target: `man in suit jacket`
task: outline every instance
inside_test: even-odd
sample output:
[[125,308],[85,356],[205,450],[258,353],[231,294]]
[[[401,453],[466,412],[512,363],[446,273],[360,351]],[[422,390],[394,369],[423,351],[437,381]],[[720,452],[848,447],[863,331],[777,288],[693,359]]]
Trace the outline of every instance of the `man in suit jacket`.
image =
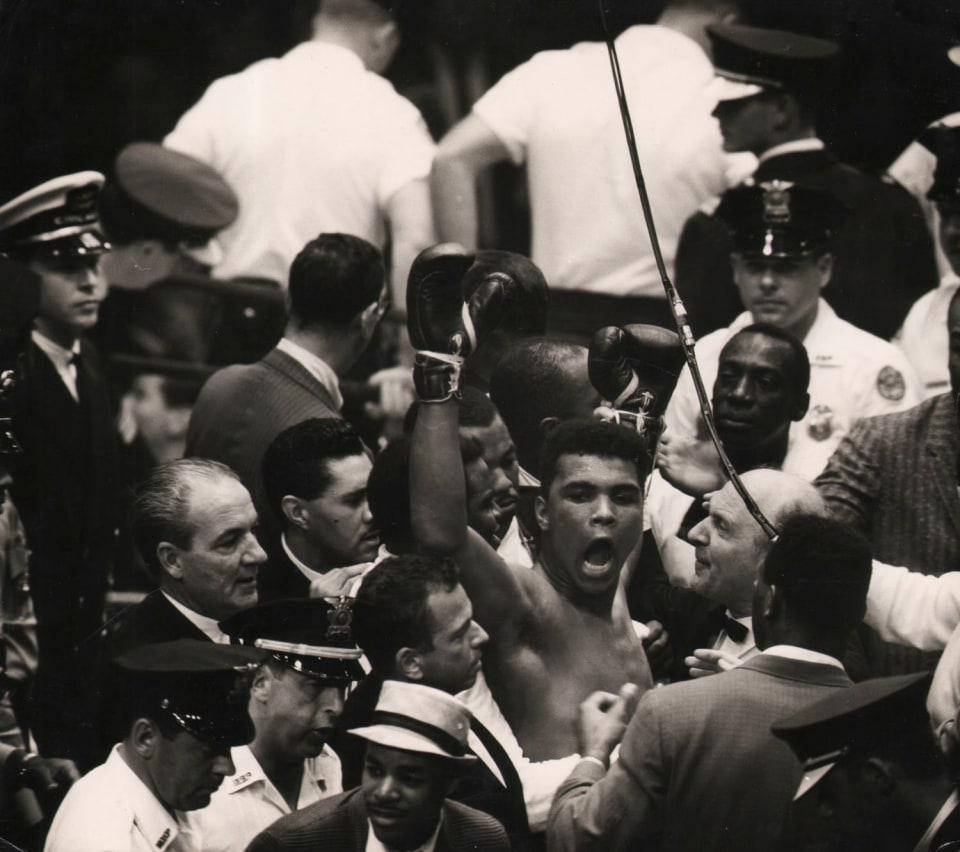
[[[715,109],[727,152],[752,151],[761,160],[752,180],[756,184],[779,180],[830,193],[851,212],[833,240],[834,265],[828,300],[841,318],[886,340],[893,337],[916,298],[937,285],[938,277],[932,239],[919,204],[901,186],[879,180],[839,161],[816,135],[816,113],[830,79],[837,48],[833,43],[789,33],[732,25],[707,27],[713,47],[719,104]],[[724,224],[700,211],[686,222],[677,247],[676,283],[690,311],[691,327],[700,335],[727,325],[739,313],[739,302],[728,262],[730,243]]]
[[248,852],[318,849],[358,852],[374,848],[448,850],[510,850],[504,827],[490,816],[447,799],[463,766],[477,759],[466,752],[470,715],[465,706],[444,692],[417,684],[388,681],[383,687],[370,724],[351,731],[368,742],[362,786],[286,816],[258,835],[248,847]]
[[331,571],[372,562],[377,554],[379,539],[367,501],[367,483],[372,466],[369,452],[352,426],[340,418],[309,418],[286,429],[271,442],[263,457],[262,474],[265,491],[274,519],[282,527],[279,544],[282,551],[259,576],[260,601],[308,596],[311,584]]
[[[769,733],[770,723],[828,693],[851,684],[840,662],[849,633],[863,617],[871,567],[869,547],[863,538],[831,520],[811,515],[795,515],[786,520],[775,515],[771,520],[779,526],[779,537],[766,559],[754,601],[754,627],[762,653],[730,672],[646,692],[630,720],[631,684],[618,696],[596,692],[581,707],[579,730],[581,761],[557,792],[548,827],[548,846],[557,850],[650,848],[676,850],[776,849],[786,813],[803,771],[797,758]],[[714,538],[703,557],[711,561],[724,552],[752,546],[735,533]],[[618,761],[607,771],[610,754],[629,720]],[[711,499],[711,512],[724,513]]]
[[188,430],[186,455],[219,460],[236,471],[253,497],[271,553],[279,544],[279,532],[264,493],[261,468],[264,452],[276,436],[285,429],[311,417],[338,417],[342,403],[339,381],[362,354],[386,308],[385,272],[379,250],[361,238],[342,234],[323,234],[306,245],[291,265],[289,284],[289,318],[283,338],[264,358],[254,364],[229,366],[215,373],[204,386],[193,410]]
[[94,348],[81,338],[95,326],[106,287],[98,268],[100,255],[109,248],[100,231],[96,202],[105,179],[100,173],[88,171],[52,179],[0,206],[0,254],[22,263],[41,278],[41,295],[13,423],[25,451],[13,492],[32,550],[31,588],[38,625],[39,666],[35,690],[34,733],[46,752],[73,755],[76,735],[68,706],[78,687],[77,643],[101,627],[106,588],[113,557],[118,513],[118,444],[110,396]]
[[[834,515],[861,530],[869,538],[876,560],[889,564],[902,565],[925,574],[940,574],[957,566],[960,559],[960,499],[956,488],[960,442],[955,402],[960,384],[960,298],[955,294],[950,302],[947,317],[952,392],[933,397],[904,412],[864,419],[844,438],[816,483]],[[936,658],[878,641],[874,633],[862,631],[870,676],[888,675],[931,668]]]

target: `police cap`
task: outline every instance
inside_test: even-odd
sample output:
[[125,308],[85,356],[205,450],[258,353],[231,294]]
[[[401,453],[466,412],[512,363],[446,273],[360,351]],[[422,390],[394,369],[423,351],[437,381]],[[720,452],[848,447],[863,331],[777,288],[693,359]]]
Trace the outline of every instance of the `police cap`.
[[706,27],[712,46],[715,74],[736,85],[718,86],[716,92],[720,100],[732,100],[751,96],[766,90],[781,90],[806,99],[815,95],[822,89],[830,67],[840,50],[834,42],[785,31],[738,25],[715,25]]
[[726,191],[714,214],[730,228],[734,251],[744,254],[765,257],[787,257],[819,254],[827,250],[832,236],[843,222],[847,213],[845,206],[830,194],[815,189],[799,186],[787,181],[769,181],[757,185],[737,187]]
[[351,599],[300,598],[268,602],[237,613],[221,623],[221,629],[232,638],[244,645],[258,648],[268,652],[275,659],[292,670],[311,678],[341,684],[362,679],[364,673],[359,663],[362,653],[353,638],[351,626],[352,618]]
[[165,718],[197,737],[221,749],[249,743],[255,731],[247,711],[249,672],[263,659],[263,654],[251,648],[221,645],[199,640],[183,639],[177,641],[140,646],[117,657],[113,662],[124,685],[124,691],[136,712],[149,718]]
[[101,232],[98,211],[98,199],[105,180],[101,172],[85,171],[52,179],[41,184],[0,206],[0,253],[17,256],[39,252],[55,256],[78,256],[97,255],[110,248]]
[[232,189],[216,170],[195,158],[150,142],[136,142],[126,146],[116,158],[113,178],[105,188],[100,201],[101,214],[104,227],[111,238],[121,244],[140,238],[161,239],[196,246],[204,245],[219,231],[233,223],[238,215],[239,203]]
[[805,774],[795,798],[804,794],[839,761],[858,755],[869,755],[875,748],[920,728],[930,728],[925,703],[931,677],[928,672],[863,681],[848,688],[839,689],[795,714],[774,724],[771,729],[775,736],[787,742],[804,765]]

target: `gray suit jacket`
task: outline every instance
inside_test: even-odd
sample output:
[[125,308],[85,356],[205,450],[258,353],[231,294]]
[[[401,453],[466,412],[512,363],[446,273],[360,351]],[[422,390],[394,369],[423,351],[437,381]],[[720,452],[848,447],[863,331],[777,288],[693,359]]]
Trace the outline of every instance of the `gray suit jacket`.
[[714,850],[760,850],[776,848],[785,816],[803,772],[790,747],[770,734],[771,724],[851,681],[840,668],[760,654],[730,672],[650,690],[642,698],[622,742],[619,759],[605,774],[597,764],[583,760],[558,789],[548,823],[548,847],[552,852],[632,849],[707,852]]
[[220,461],[235,470],[250,491],[269,541],[263,541],[273,551],[273,539],[279,539],[278,523],[263,491],[261,464],[264,453],[276,436],[289,427],[310,418],[341,417],[327,389],[297,361],[281,351],[273,349],[261,360],[251,365],[232,365],[214,373],[204,386],[193,410],[188,429],[186,455]]

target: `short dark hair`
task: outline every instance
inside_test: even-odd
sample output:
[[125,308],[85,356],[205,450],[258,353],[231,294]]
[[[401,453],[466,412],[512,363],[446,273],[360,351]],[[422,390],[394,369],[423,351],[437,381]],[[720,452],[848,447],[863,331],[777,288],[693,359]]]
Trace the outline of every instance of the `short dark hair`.
[[329,461],[367,453],[363,443],[351,425],[338,418],[311,418],[286,429],[273,440],[264,454],[261,466],[265,492],[271,508],[283,522],[281,503],[284,496],[293,495],[310,501],[322,495],[332,482],[328,466]]
[[791,612],[805,623],[833,636],[845,636],[862,621],[866,610],[866,598],[872,571],[872,556],[869,542],[860,532],[834,519],[810,514],[799,514],[787,518],[780,526],[779,536],[766,557],[762,571],[763,583],[778,587]]
[[561,420],[569,419],[574,405],[568,379],[568,368],[572,361],[582,360],[586,369],[586,348],[574,343],[540,338],[517,343],[510,351],[510,356],[501,360],[494,369],[490,382],[490,398],[498,409],[512,437],[519,442],[540,442],[540,423],[547,417],[555,417]]
[[477,252],[473,263],[464,277],[463,284],[464,299],[469,299],[481,282],[494,272],[509,276],[517,286],[511,291],[515,296],[504,304],[502,317],[498,327],[514,334],[535,335],[541,336],[546,333],[548,301],[548,286],[542,272],[528,257],[511,252],[491,250]]
[[[484,428],[490,426],[499,414],[497,408],[484,392],[472,386],[463,386],[461,398],[458,402],[459,426],[470,428]],[[416,416],[420,405],[419,401],[414,401],[404,416],[403,429],[405,433],[412,433],[416,422]]]
[[637,471],[638,482],[642,485],[650,470],[650,463],[645,442],[635,430],[609,421],[580,419],[562,422],[549,432],[544,443],[540,464],[541,478],[541,494],[546,498],[552,484],[560,458],[566,455],[596,456],[603,458],[621,459],[633,463]]
[[794,380],[799,393],[806,393],[809,387],[810,375],[810,367],[809,356],[802,342],[795,336],[784,329],[769,323],[762,322],[749,325],[741,329],[726,342],[720,354],[721,360],[725,350],[736,339],[743,335],[752,334],[759,334],[784,343],[790,348],[791,356],[788,365],[791,370],[789,377]]
[[386,280],[386,275],[380,250],[367,241],[351,234],[323,234],[312,240],[298,253],[290,268],[288,292],[291,318],[305,326],[317,325],[339,327],[345,326],[369,305],[379,300]]
[[404,647],[426,650],[432,649],[432,638],[428,621],[427,598],[435,591],[451,591],[459,584],[459,574],[456,566],[451,560],[425,556],[403,555],[388,558],[374,567],[364,578],[358,591],[354,609],[353,626],[355,639],[368,658],[374,671],[382,675],[389,675],[394,668],[396,652]]
[[157,556],[157,546],[162,542],[169,542],[182,549],[190,549],[195,531],[187,519],[191,508],[190,499],[196,479],[212,481],[227,478],[240,482],[239,476],[230,468],[218,462],[202,458],[186,458],[163,463],[153,468],[137,488],[130,510],[130,526],[133,542],[146,567],[156,579],[163,575]]

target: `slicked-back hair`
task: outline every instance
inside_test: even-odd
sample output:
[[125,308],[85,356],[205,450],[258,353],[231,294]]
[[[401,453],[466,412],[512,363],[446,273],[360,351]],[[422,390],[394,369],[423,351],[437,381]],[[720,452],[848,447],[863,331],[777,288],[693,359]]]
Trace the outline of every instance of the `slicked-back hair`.
[[502,359],[494,369],[490,382],[490,398],[498,409],[512,437],[519,442],[539,442],[540,424],[544,418],[555,417],[561,420],[569,419],[575,404],[569,384],[570,365],[579,362],[586,364],[586,348],[573,343],[541,338],[520,342],[510,349],[510,357]]
[[866,598],[872,571],[872,556],[869,542],[859,531],[828,517],[800,513],[787,518],[780,524],[779,537],[768,554],[762,570],[763,581],[768,585],[777,587],[793,614],[807,625],[834,636],[844,636],[861,622],[866,610]]
[[650,470],[650,463],[645,443],[635,430],[610,421],[579,419],[562,422],[549,432],[545,440],[541,456],[541,493],[546,499],[555,476],[559,460],[565,455],[592,456],[622,460],[635,464],[638,480],[641,487]]
[[389,558],[375,566],[364,578],[358,592],[354,608],[353,629],[357,644],[363,649],[375,671],[385,676],[394,671],[396,652],[405,647],[427,651],[433,647],[427,604],[429,594],[439,591],[451,592],[459,583],[459,574],[456,565],[450,560],[426,556],[404,555]]
[[723,360],[723,353],[732,342],[743,335],[758,334],[784,343],[789,349],[791,354],[787,366],[788,370],[787,377],[794,385],[798,393],[802,394],[807,392],[810,379],[810,367],[809,356],[802,342],[795,336],[784,329],[769,323],[755,323],[742,328],[726,342],[720,354],[720,360]]
[[343,327],[349,324],[361,311],[380,299],[386,278],[381,252],[368,241],[352,235],[333,233],[321,235],[307,243],[294,260],[290,268],[288,293],[291,319],[306,327],[314,326]]
[[145,565],[156,579],[163,575],[157,556],[157,546],[162,542],[168,542],[182,549],[190,549],[195,531],[188,520],[191,507],[191,497],[194,486],[199,479],[214,482],[225,478],[240,482],[240,478],[232,469],[221,463],[204,458],[186,458],[163,463],[152,469],[137,489],[130,511],[130,527],[135,546]]
[[282,499],[289,494],[305,500],[313,500],[322,495],[332,482],[328,462],[352,456],[365,454],[366,450],[359,436],[350,424],[338,418],[311,418],[288,428],[278,435],[263,454],[262,471],[265,492],[271,508],[282,522],[285,518],[281,506]]

